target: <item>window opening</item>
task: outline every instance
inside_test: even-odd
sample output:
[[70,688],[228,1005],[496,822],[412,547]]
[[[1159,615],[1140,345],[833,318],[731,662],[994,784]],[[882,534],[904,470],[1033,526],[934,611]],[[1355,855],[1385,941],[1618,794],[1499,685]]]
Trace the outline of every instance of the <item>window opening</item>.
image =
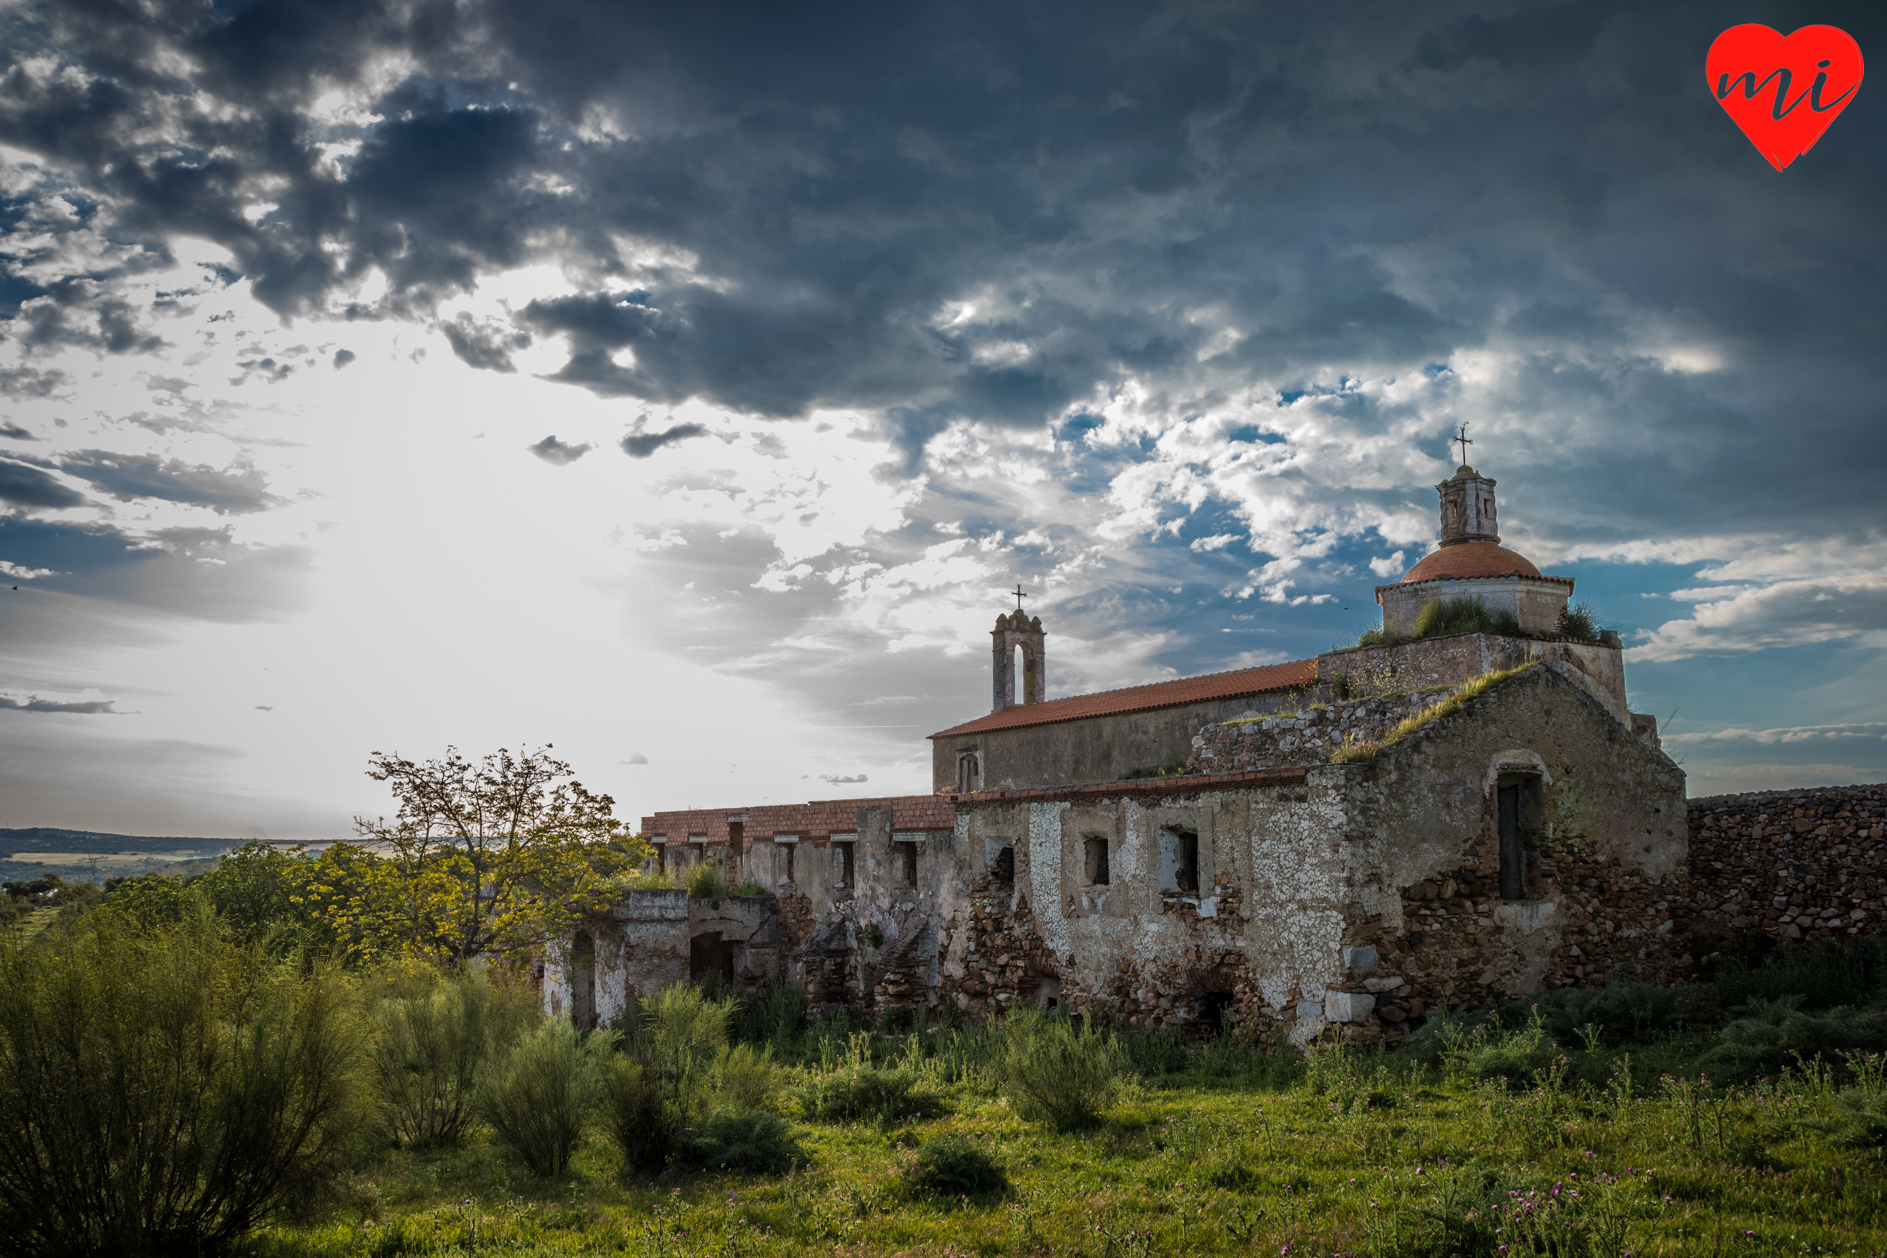
[[784,845],[785,854],[784,867],[784,876],[786,881],[790,883],[795,881],[795,853],[797,848],[796,844]]
[[977,756],[973,753],[959,755],[959,776],[958,787],[959,793],[967,794],[975,791],[978,787]]
[[1229,1029],[1231,1023],[1230,1012],[1233,996],[1228,992],[1211,991],[1204,994],[1201,1012],[1201,1022],[1215,1032],[1221,1033]]
[[896,886],[902,889],[915,888],[917,884],[917,843],[913,841],[893,842],[892,853]]
[[1005,845],[997,851],[990,865],[992,880],[1005,885],[1013,884],[1015,873],[1015,851],[1013,846]]
[[572,952],[572,1023],[579,1030],[590,1031],[597,1023],[595,988],[594,942],[588,931],[578,931],[573,941]]
[[1525,848],[1522,827],[1522,792],[1520,784],[1498,786],[1499,872],[1500,895],[1505,901],[1528,899],[1525,874]]
[[1109,884],[1110,878],[1107,839],[1103,836],[1085,836],[1084,841],[1084,861],[1086,882],[1090,885],[1105,886]]
[[835,844],[841,854],[840,886],[850,889],[854,884],[854,841],[844,841]]
[[1196,895],[1198,889],[1198,841],[1196,832],[1177,828],[1169,828],[1161,830],[1162,862],[1162,891]]

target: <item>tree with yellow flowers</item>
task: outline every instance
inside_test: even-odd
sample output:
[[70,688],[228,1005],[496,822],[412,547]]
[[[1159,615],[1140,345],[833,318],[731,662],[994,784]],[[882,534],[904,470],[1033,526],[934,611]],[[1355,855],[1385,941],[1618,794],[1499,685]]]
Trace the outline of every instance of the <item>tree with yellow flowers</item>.
[[394,821],[355,819],[361,845],[330,849],[304,894],[344,947],[363,959],[406,950],[455,966],[476,957],[533,952],[584,917],[602,912],[614,897],[613,877],[640,864],[649,850],[613,817],[613,798],[588,792],[548,747],[515,755],[503,748],[474,764],[450,746],[444,758],[419,763],[395,754],[372,753],[367,775],[388,783],[399,804]]

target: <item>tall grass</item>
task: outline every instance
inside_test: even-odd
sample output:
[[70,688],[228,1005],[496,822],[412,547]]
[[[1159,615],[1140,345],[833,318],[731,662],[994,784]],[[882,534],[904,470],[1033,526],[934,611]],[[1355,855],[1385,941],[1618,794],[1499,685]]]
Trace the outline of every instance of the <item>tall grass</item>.
[[311,1200],[343,1169],[352,1138],[365,1116],[360,1030],[349,982],[330,968],[275,963],[200,912],[148,933],[110,912],[97,912],[31,946],[0,938],[0,1254],[12,1256],[196,1254],[223,1250],[296,1204]]

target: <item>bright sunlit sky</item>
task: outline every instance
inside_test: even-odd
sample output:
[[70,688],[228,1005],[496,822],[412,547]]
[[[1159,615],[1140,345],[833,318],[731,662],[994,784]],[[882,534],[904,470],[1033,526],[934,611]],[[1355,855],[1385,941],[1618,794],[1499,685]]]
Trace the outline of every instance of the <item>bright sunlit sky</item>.
[[1841,24],[1866,51],[1887,45],[1873,7],[1579,4],[671,6],[517,2],[89,3],[0,9],[0,822],[142,834],[331,839],[391,802],[363,772],[372,751],[428,756],[548,743],[620,812],[927,791],[929,733],[988,710],[989,627],[1019,580],[1047,626],[1050,697],[1317,654],[1374,622],[1373,590],[1427,553],[1455,425],[1468,423],[1474,465],[1499,481],[1503,542],[1560,575],[1626,640],[1633,708],[1657,715],[1696,795],[1887,778],[1887,472],[1882,94],[1864,90],[1811,152],[1778,175],[1714,103],[1702,77],[1709,41],[1735,21]]

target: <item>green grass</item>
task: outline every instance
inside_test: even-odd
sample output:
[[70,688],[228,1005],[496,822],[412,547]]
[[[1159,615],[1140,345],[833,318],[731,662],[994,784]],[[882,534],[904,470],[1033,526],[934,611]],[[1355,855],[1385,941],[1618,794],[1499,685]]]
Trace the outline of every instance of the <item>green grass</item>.
[[[1524,1090],[1470,1077],[1457,1050],[1454,1075],[1406,1056],[1317,1054],[1306,1071],[1220,1047],[1190,1054],[1185,1072],[1128,1084],[1093,1129],[1063,1135],[1019,1117],[961,1051],[977,1037],[950,1033],[928,1037],[873,1037],[883,1059],[917,1063],[937,1085],[949,1111],[925,1122],[795,1122],[811,1167],[786,1177],[713,1175],[670,1181],[624,1180],[605,1141],[592,1136],[560,1179],[534,1180],[482,1138],[453,1153],[378,1153],[326,1218],[266,1232],[250,1248],[256,1255],[675,1255],[849,1254],[1150,1256],[1158,1254],[1497,1255],[1490,1229],[1530,1199],[1523,1227],[1561,1229],[1562,1254],[1688,1255],[1877,1252],[1887,1247],[1887,1168],[1878,1149],[1843,1145],[1874,1129],[1841,1118],[1881,1090],[1845,1090],[1822,1068],[1730,1089],[1645,1069],[1642,1057],[1574,1049]],[[910,1191],[909,1169],[926,1144],[951,1137],[972,1141],[1008,1179],[1008,1193],[951,1199]],[[1692,1047],[1675,1041],[1645,1053],[1675,1063]]]

